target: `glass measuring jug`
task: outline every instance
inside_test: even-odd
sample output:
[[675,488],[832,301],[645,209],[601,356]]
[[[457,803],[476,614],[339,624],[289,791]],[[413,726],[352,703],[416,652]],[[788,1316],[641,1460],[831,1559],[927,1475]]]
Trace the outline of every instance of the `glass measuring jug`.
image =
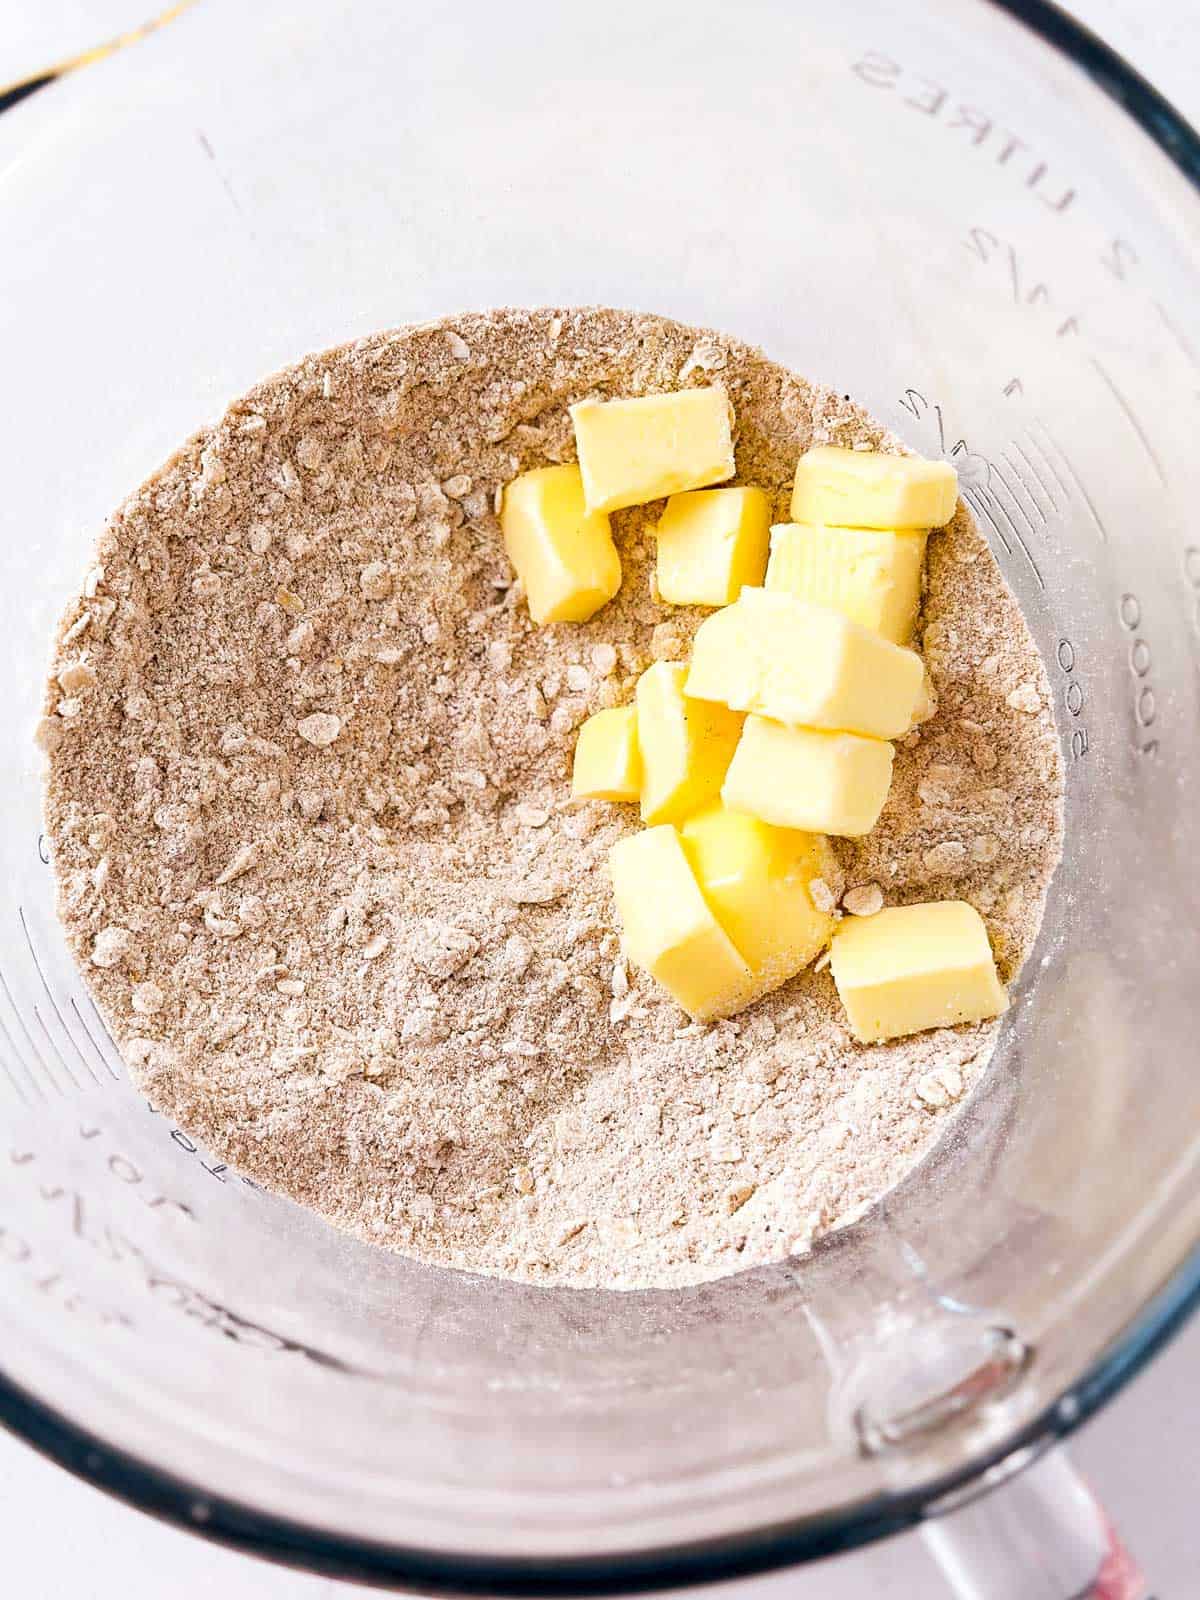
[[[737,10],[695,3],[578,14],[535,3],[426,16],[329,15],[317,6],[212,4],[76,82],[37,96],[0,123],[6,238],[0,307],[10,397],[5,446],[4,714],[13,757],[0,844],[9,894],[0,961],[1,1362],[7,1419],[83,1471],[196,1526],[295,1559],[402,1581],[518,1589],[663,1583],[815,1555],[927,1515],[1087,1414],[1193,1296],[1200,1220],[1193,999],[1200,551],[1188,524],[1196,493],[1198,207],[1193,189],[1160,148],[1068,60],[997,8],[942,0],[899,18],[880,2],[841,18],[816,7],[755,0]],[[223,401],[300,352],[396,322],[490,303],[629,303],[738,332],[789,365],[857,395],[923,453],[949,455],[1048,661],[1069,772],[1069,850],[997,1064],[947,1145],[875,1213],[804,1260],[676,1294],[561,1293],[461,1278],[369,1251],[244,1183],[134,1097],[58,937],[40,834],[37,765],[29,746],[47,640],[106,511]],[[1184,161],[1195,148],[1164,123]]]

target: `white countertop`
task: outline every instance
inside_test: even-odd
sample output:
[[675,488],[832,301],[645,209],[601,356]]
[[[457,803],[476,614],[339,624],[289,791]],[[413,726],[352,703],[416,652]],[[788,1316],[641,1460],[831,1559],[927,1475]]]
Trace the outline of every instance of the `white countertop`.
[[[76,1600],[207,1600],[335,1600],[361,1590],[272,1567],[207,1544],[124,1507],[44,1461],[22,1443],[0,1432],[0,1591],[18,1600],[68,1596]],[[1195,1486],[1200,1479],[1200,1445],[1193,1422],[1200,1400],[1200,1319],[1196,1319],[1155,1362],[1076,1438],[1071,1453],[1106,1502],[1129,1546],[1138,1554],[1161,1600],[1187,1600],[1200,1594],[1200,1531],[1196,1523]],[[1126,55],[1193,120],[1200,120],[1200,17],[1190,0],[1076,0],[1074,11]],[[834,1560],[735,1586],[740,1600],[787,1591],[801,1600],[862,1600],[865,1596],[935,1597],[947,1592],[918,1535],[912,1534]],[[0,87],[127,30],[155,8],[152,0],[15,0],[0,43]]]

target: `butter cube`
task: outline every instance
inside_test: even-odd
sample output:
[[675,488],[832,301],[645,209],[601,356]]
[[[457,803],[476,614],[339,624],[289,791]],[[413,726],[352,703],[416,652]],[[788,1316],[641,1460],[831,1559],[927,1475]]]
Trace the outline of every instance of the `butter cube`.
[[688,669],[680,663],[657,662],[643,673],[635,689],[638,740],[642,761],[641,818],[648,824],[678,821],[717,797],[740,734],[742,719],[724,707],[686,698],[683,688]]
[[957,503],[957,474],[949,462],[824,446],[807,451],[798,462],[790,511],[793,522],[893,530],[938,528],[951,520]]
[[846,731],[879,738],[899,737],[909,730],[923,684],[922,658],[831,610],[809,604],[793,595],[747,586],[736,604],[706,617],[695,637],[686,694],[793,725]]
[[768,549],[769,502],[764,490],[753,487],[733,487],[671,495],[657,529],[657,584],[661,598],[671,604],[723,606],[735,601],[745,584],[762,584]]
[[636,710],[632,705],[599,711],[588,718],[580,729],[575,749],[572,776],[572,796],[578,799],[596,799],[618,802],[637,802],[641,794],[642,770],[636,729]]
[[807,602],[829,608],[901,646],[911,643],[919,605],[926,538],[925,533],[792,524],[772,527],[765,587],[771,591],[792,593]]
[[502,498],[501,527],[507,553],[524,587],[531,617],[539,626],[562,621],[584,622],[617,593],[621,582],[621,564],[612,540],[607,516],[585,508],[581,474],[575,465],[560,465],[527,471],[507,485]]
[[695,1020],[704,1021],[740,1010],[754,996],[753,980],[748,966],[718,922],[700,890],[675,828],[662,824],[621,839],[610,851],[609,864],[625,949],[630,958],[662,984]]
[[771,826],[754,817],[714,805],[688,819],[680,829],[683,848],[707,902],[751,969],[760,994],[772,990],[809,964],[829,940],[834,924],[832,916],[815,907],[808,888],[814,878],[834,878],[836,869],[827,840],[819,835]]
[[855,1037],[866,1044],[924,1030],[993,1018],[1007,1010],[1008,996],[997,975],[985,925],[976,910],[966,902],[950,901],[889,908],[870,918],[847,918],[834,937],[831,955],[832,973]]
[[717,386],[608,402],[584,400],[570,407],[588,511],[607,512],[640,504],[681,491],[704,487],[731,478],[735,470],[729,401],[723,388]]
[[744,812],[777,826],[848,837],[861,837],[876,825],[890,788],[894,752],[891,743],[847,733],[791,727],[753,715],[748,717],[721,791],[723,802],[730,810]]

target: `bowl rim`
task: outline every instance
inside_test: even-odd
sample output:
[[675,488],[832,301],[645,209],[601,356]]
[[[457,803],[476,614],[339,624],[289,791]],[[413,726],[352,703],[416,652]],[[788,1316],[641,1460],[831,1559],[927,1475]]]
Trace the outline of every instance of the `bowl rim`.
[[1200,1304],[1200,1247],[1196,1248],[1076,1383],[1010,1437],[917,1489],[872,1495],[825,1512],[723,1536],[600,1556],[526,1557],[483,1553],[470,1554],[366,1540],[327,1531],[220,1495],[110,1445],[0,1373],[0,1424],[74,1475],[140,1511],[246,1554],[330,1578],[429,1594],[535,1597],[636,1594],[748,1577],[842,1553],[914,1527],[946,1507],[959,1507],[992,1476],[998,1482],[1025,1468],[1095,1414],[1175,1335]]
[[[537,1596],[616,1595],[727,1581],[837,1554],[914,1527],[1007,1461],[1028,1464],[1095,1414],[1166,1344],[1200,1305],[1200,1241],[1075,1383],[1004,1441],[918,1489],[873,1495],[817,1514],[728,1535],[596,1557],[517,1557],[453,1552],[372,1541],[331,1533],[218,1494],[108,1444],[0,1372],[0,1425],[79,1478],[143,1512],[246,1554],[335,1579],[436,1594]],[[1200,194],[1200,133],[1125,57],[1051,0],[988,0],[1078,67],[1141,128]],[[62,75],[54,69],[0,93],[0,115]]]

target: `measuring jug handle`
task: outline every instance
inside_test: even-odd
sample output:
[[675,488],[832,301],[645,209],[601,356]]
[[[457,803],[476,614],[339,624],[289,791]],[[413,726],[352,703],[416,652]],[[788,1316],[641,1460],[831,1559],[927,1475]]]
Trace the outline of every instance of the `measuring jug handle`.
[[1061,1445],[1007,1478],[1000,1487],[959,1498],[922,1525],[923,1537],[959,1600],[1153,1600],[1138,1565],[1126,1551],[1107,1516]]

